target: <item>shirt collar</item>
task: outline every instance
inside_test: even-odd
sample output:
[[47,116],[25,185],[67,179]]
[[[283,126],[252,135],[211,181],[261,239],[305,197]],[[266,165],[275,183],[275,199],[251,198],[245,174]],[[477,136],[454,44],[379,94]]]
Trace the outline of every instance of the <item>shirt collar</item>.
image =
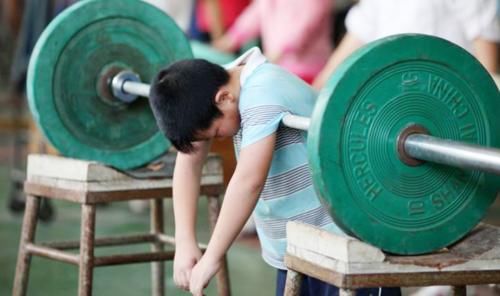
[[267,61],[265,56],[262,53],[258,47],[253,47],[248,50],[236,59],[229,63],[224,65],[225,70],[229,70],[238,66],[244,65],[244,66],[240,75],[240,84],[242,87],[248,77],[253,73],[256,68]]

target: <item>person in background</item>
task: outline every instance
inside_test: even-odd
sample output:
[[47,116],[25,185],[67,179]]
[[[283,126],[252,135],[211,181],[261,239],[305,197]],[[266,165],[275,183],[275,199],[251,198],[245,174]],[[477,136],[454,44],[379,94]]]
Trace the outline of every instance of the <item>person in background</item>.
[[169,15],[184,32],[188,31],[190,23],[195,0],[184,0],[180,1],[162,0],[143,0],[146,2],[155,6]]
[[498,51],[497,44],[500,39],[499,20],[497,14],[498,0],[444,0],[440,1],[430,0],[362,0],[350,10],[346,18],[347,33],[330,58],[327,64],[312,84],[314,88],[318,89],[322,88],[328,79],[340,63],[353,52],[365,44],[390,35],[404,33],[421,33],[440,37],[449,40],[471,52],[485,67],[492,74],[497,71],[498,63]]
[[332,0],[253,0],[225,35],[213,42],[214,47],[225,52],[230,52],[237,49],[246,42],[259,36],[261,37],[264,53],[270,62],[278,64],[308,82],[312,82],[315,77],[324,66],[331,52],[331,39],[330,34],[332,9]]
[[190,31],[190,37],[203,42],[209,42],[217,39],[221,37],[229,27],[231,27],[235,21],[250,3],[250,0],[198,0],[196,3]]

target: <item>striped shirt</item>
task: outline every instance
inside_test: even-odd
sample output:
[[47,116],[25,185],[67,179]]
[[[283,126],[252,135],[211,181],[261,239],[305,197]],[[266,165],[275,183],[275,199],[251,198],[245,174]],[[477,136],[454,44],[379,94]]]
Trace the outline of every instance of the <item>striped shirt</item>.
[[308,162],[306,143],[306,132],[286,127],[281,124],[281,120],[285,115],[290,113],[303,116],[310,116],[316,99],[316,93],[303,81],[278,66],[266,62],[259,50],[253,49],[242,56],[227,68],[240,64],[245,64],[241,76],[241,91],[239,101],[239,108],[241,119],[241,128],[233,139],[237,154],[247,146],[260,140],[276,132],[276,141],[270,170],[253,214],[262,248],[263,259],[272,266],[279,269],[286,269],[283,262],[283,258],[286,250],[286,222],[291,221],[299,221],[317,226],[339,234],[343,233],[333,222],[326,208],[320,202],[314,190]]

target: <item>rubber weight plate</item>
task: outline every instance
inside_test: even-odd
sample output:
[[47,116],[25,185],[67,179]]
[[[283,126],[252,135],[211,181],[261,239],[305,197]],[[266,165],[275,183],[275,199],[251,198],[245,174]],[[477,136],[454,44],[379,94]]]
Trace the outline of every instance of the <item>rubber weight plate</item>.
[[120,102],[112,97],[108,82],[120,70],[128,69],[138,74],[144,82],[148,83],[159,69],[173,61],[192,57],[190,46],[183,33],[167,15],[150,5],[138,0],[91,0],[76,3],[56,17],[44,31],[36,45],[30,62],[27,83],[27,89],[30,108],[37,123],[50,143],[64,155],[71,157],[100,161],[123,169],[134,167],[148,162],[167,150],[170,144],[158,130],[147,99],[139,99],[129,104]]
[[500,183],[498,177],[475,171],[467,171],[431,163],[414,166],[407,165],[400,160],[397,150],[397,140],[400,132],[413,125],[421,126],[436,137],[500,148],[499,130],[500,126],[500,97],[498,89],[484,68],[468,52],[442,39],[421,35],[400,35],[374,42],[357,51],[340,66],[320,94],[312,117],[308,140],[309,155],[315,186],[321,198],[329,207],[331,215],[338,225],[347,232],[386,251],[399,254],[420,254],[440,249],[460,239],[478,223],[494,200]]

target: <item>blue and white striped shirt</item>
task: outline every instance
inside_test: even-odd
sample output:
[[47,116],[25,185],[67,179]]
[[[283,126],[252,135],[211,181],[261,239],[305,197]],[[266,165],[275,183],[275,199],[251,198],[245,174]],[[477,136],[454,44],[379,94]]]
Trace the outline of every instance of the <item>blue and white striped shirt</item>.
[[286,222],[291,221],[299,221],[317,226],[339,234],[343,233],[333,222],[326,208],[320,202],[314,190],[308,162],[306,143],[307,132],[286,127],[281,124],[282,117],[289,113],[304,116],[310,116],[316,99],[316,93],[304,82],[297,77],[278,66],[266,62],[260,51],[254,49],[253,52],[248,52],[238,59],[239,63],[247,62],[242,71],[241,84],[241,91],[239,99],[239,108],[241,119],[241,129],[233,138],[237,154],[247,146],[260,140],[276,132],[276,142],[271,165],[269,173],[254,212],[254,217],[259,238],[261,243],[263,259],[272,266],[279,269],[286,269],[283,260],[286,249]]

